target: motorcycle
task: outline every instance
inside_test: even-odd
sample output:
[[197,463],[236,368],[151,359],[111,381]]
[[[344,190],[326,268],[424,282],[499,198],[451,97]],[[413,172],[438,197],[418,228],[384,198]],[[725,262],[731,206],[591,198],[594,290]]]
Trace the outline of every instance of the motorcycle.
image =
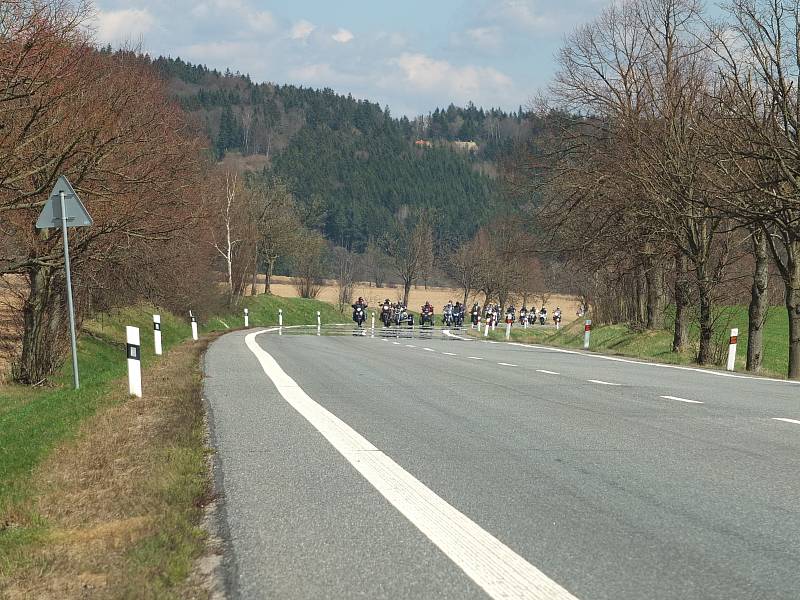
[[559,328],[561,323],[562,318],[560,313],[555,313],[553,316],[554,323],[557,328]]
[[472,322],[473,327],[477,327],[480,317],[480,311],[476,309],[471,312],[471,316]]
[[399,326],[404,325],[413,326],[413,315],[410,315],[404,307],[398,307],[395,312],[394,319],[395,324],[399,327]]
[[539,318],[540,325],[545,325],[545,324],[547,317],[546,313],[540,313]]
[[353,314],[353,319],[357,324],[359,328],[361,328],[366,318],[366,316],[364,308],[359,306],[354,309]]
[[434,326],[434,321],[433,310],[423,309],[421,313],[420,324],[422,326]]
[[528,316],[526,311],[520,311],[519,318],[519,323],[522,327],[527,325],[527,320]]
[[383,305],[381,312],[381,320],[385,328],[389,327],[391,323],[391,307],[388,305]]
[[445,312],[443,315],[443,325],[444,325],[448,327],[452,327],[453,323],[453,313],[451,312]]
[[454,326],[457,328],[461,328],[463,326],[464,318],[465,311],[462,310],[454,312],[453,319]]

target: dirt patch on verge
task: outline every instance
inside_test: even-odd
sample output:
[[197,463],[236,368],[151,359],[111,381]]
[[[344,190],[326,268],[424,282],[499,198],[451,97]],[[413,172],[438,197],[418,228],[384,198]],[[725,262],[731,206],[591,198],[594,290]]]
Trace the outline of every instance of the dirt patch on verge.
[[11,364],[21,347],[22,315],[22,308],[27,292],[24,277],[4,275],[0,277],[0,383],[9,375]]
[[209,564],[207,539],[202,523],[212,495],[201,384],[200,358],[210,339],[194,344],[185,344],[171,350],[163,359],[143,367],[144,398],[127,398],[127,380],[115,382],[111,393],[119,403],[88,420],[75,440],[59,448],[38,470],[32,482],[36,490],[30,510],[44,521],[44,533],[34,541],[20,546],[9,559],[9,576],[0,586],[0,596],[8,598],[210,598],[212,571],[197,568]]

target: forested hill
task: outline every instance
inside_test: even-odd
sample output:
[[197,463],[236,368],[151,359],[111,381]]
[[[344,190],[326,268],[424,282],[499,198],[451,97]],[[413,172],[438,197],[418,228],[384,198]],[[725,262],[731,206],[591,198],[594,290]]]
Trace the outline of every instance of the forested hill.
[[480,109],[472,105],[465,108],[450,107],[413,120],[392,117],[388,109],[370,102],[336,94],[331,89],[317,90],[290,85],[254,84],[248,76],[229,72],[223,73],[177,59],[159,58],[153,61],[186,111],[195,117],[207,134],[218,159],[227,153],[240,153],[247,164],[288,179],[297,197],[304,203],[320,202],[324,210],[324,234],[338,244],[361,252],[370,239],[383,235],[392,216],[423,207],[432,214],[440,240],[460,241],[473,234],[500,200],[493,177],[496,161],[507,155],[518,141],[530,136],[534,122],[522,114]]

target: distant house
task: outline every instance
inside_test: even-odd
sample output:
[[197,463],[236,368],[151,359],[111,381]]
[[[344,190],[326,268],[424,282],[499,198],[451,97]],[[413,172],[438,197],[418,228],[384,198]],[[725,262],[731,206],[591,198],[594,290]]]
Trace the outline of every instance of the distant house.
[[432,142],[428,140],[424,140],[420,139],[421,140],[416,140],[414,143],[416,147],[423,148],[432,148],[433,146]]
[[472,141],[453,141],[451,144],[453,148],[470,153],[477,152],[478,146],[476,142]]

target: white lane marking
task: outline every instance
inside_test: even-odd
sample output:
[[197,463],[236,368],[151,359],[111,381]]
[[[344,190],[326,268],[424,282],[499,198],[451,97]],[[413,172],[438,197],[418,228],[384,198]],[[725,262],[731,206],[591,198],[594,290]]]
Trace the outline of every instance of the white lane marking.
[[471,356],[466,357],[469,359],[478,360],[484,360],[483,358],[479,357]]
[[662,395],[664,396],[659,396],[664,399],[677,401],[686,403],[699,404],[704,404],[704,402],[687,399],[682,398],[668,395]]
[[598,359],[659,368],[689,371],[722,377],[742,379],[747,379],[755,381],[762,381],[800,385],[800,381],[796,380],[789,380],[736,374],[694,367],[667,364],[630,359],[604,355],[595,353],[578,351],[565,349],[552,346],[546,346],[535,344],[525,344],[517,342],[505,342],[506,344],[516,346],[530,350],[541,350],[550,351]]
[[431,348],[423,347],[422,349],[425,351],[433,352],[437,352],[435,350]]
[[601,380],[590,379],[586,381],[593,383],[602,385],[613,386],[619,386],[622,384],[603,381]]
[[560,373],[547,370],[539,369],[537,369],[536,372],[553,375],[559,375]]
[[416,348],[416,346],[414,345],[408,344],[404,345],[409,348]]
[[791,419],[787,418],[773,418],[773,420],[775,420],[789,423],[796,424],[800,425],[800,420]]
[[334,448],[385,498],[493,599],[578,600],[572,594],[437,495],[348,425],[309,397],[303,390],[254,339],[263,331],[246,335],[245,343],[259,361],[265,373],[285,400],[323,435]]
[[458,356],[457,354],[449,352],[443,352],[442,354],[449,356]]
[[395,345],[401,345],[401,343],[396,341],[393,341],[392,344]]
[[499,365],[511,367],[517,367],[518,365],[513,364],[509,363],[501,362],[496,363]]

